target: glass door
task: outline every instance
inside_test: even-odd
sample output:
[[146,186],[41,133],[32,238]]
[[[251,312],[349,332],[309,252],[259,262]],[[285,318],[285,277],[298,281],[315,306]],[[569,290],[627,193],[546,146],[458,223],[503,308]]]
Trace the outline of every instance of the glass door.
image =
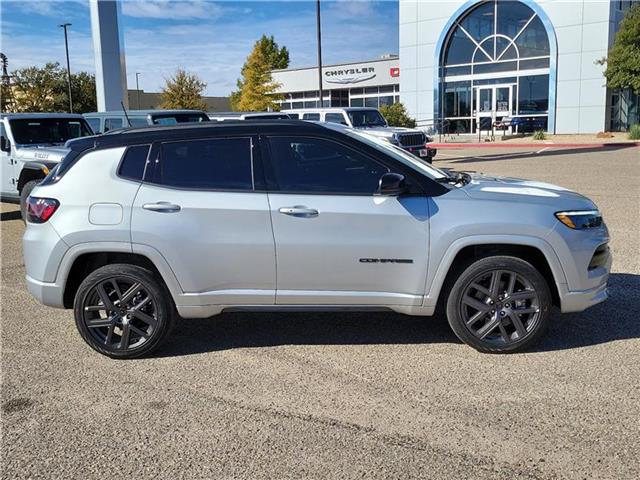
[[476,88],[476,134],[478,127],[483,131],[490,131],[495,121],[511,115],[512,109],[512,85],[501,85],[499,86],[486,86]]

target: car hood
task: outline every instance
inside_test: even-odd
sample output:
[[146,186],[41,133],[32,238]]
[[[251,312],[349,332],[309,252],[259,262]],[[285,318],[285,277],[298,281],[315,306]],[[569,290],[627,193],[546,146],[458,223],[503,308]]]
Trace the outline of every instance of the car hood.
[[47,163],[58,163],[66,156],[70,149],[64,147],[46,146],[48,147],[36,146],[22,146],[12,151],[12,157],[26,162],[33,161]]
[[394,134],[411,133],[424,133],[418,130],[401,127],[394,127],[388,126],[386,127],[368,127],[358,128],[358,130],[374,136],[386,138],[391,138]]
[[507,177],[493,176],[471,173],[471,182],[461,187],[468,196],[475,199],[544,204],[556,206],[561,209],[596,209],[596,205],[588,198],[574,191],[555,185],[543,182]]

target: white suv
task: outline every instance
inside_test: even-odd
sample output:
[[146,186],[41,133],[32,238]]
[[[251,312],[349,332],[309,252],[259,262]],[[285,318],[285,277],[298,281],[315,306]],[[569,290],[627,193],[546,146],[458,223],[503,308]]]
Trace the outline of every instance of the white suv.
[[482,352],[506,352],[521,349],[538,339],[549,321],[552,302],[566,312],[579,311],[606,299],[610,262],[607,229],[594,203],[576,193],[552,185],[521,180],[446,173],[428,165],[395,146],[353,130],[293,120],[247,120],[243,122],[217,122],[171,127],[148,127],[70,141],[70,153],[32,193],[28,201],[28,222],[23,242],[28,288],[37,299],[50,306],[74,309],[77,328],[92,348],[110,357],[134,357],[153,351],[170,332],[175,310],[181,317],[206,317],[230,310],[387,310],[426,317],[443,308],[456,335]]

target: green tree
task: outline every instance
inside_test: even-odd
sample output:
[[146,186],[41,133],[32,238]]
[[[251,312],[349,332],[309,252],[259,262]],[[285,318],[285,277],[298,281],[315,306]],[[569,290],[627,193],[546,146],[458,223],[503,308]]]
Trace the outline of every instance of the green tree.
[[608,87],[621,89],[630,88],[636,93],[640,94],[640,2],[631,7],[627,12],[616,35],[614,45],[606,59],[607,67],[605,73]]
[[66,96],[60,79],[64,79],[65,71],[61,68],[60,63],[48,63],[43,67],[30,67],[19,69],[13,72],[12,86],[13,90],[13,102],[12,109],[17,112],[54,112],[60,110],[60,105],[66,101]]
[[[247,103],[246,97],[249,95],[248,90],[245,85],[249,76],[255,77],[254,72],[249,71],[249,62],[253,54],[252,68],[258,67],[263,70],[265,64],[269,73],[268,77],[263,75],[266,83],[274,86],[273,90],[277,89],[278,85],[273,83],[270,73],[271,70],[280,69],[286,69],[289,65],[289,52],[286,46],[280,47],[275,40],[273,36],[268,37],[263,34],[259,40],[255,43],[251,53],[245,62],[241,70],[241,77],[237,81],[236,91],[232,92],[231,97],[231,105],[234,110],[242,110],[245,108],[240,107],[241,97],[245,97],[243,104]],[[268,104],[271,109],[276,109],[278,105],[272,102]],[[260,59],[260,64],[256,64],[256,54]],[[273,92],[266,95],[273,95]]]
[[160,97],[161,101],[160,108],[167,109],[189,109],[206,110],[207,106],[202,97],[202,93],[206,87],[207,84],[199,79],[197,75],[189,73],[182,69],[178,69],[175,75],[167,80]]
[[385,118],[390,126],[413,128],[416,126],[416,121],[409,116],[403,104],[401,103],[397,103],[390,105],[382,105],[379,109],[382,114]]
[[[97,109],[96,89],[95,76],[87,72],[78,72],[71,75],[71,88],[72,92],[74,113],[80,113],[95,112]],[[65,94],[64,97],[65,104],[59,110],[64,110],[68,108],[67,96],[68,95],[66,75],[63,80]]]

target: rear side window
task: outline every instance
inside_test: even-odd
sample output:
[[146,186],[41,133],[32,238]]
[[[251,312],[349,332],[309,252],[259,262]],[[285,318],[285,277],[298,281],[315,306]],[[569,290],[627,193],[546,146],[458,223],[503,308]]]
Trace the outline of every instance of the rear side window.
[[347,123],[345,119],[343,114],[339,113],[327,113],[325,116],[325,120],[326,122],[335,123],[346,125],[347,125]]
[[105,124],[104,131],[106,132],[110,130],[121,128],[124,126],[122,118],[114,117],[110,118],[106,118],[105,120]]
[[131,126],[134,127],[148,126],[148,121],[146,117],[130,117],[129,120]]
[[138,181],[142,180],[144,175],[144,171],[150,147],[149,145],[142,145],[140,146],[132,146],[127,149],[123,157],[118,173],[119,176],[125,178]]
[[94,133],[99,133],[101,132],[100,123],[100,118],[96,117],[89,117],[91,118],[86,118],[86,120],[89,124],[91,128]]
[[196,140],[164,143],[162,147],[158,182],[164,185],[181,188],[221,190],[253,190],[253,176],[251,146],[251,138],[221,138],[217,139]]
[[305,113],[303,116],[303,120],[314,121],[319,121],[320,119],[320,114],[318,113]]

